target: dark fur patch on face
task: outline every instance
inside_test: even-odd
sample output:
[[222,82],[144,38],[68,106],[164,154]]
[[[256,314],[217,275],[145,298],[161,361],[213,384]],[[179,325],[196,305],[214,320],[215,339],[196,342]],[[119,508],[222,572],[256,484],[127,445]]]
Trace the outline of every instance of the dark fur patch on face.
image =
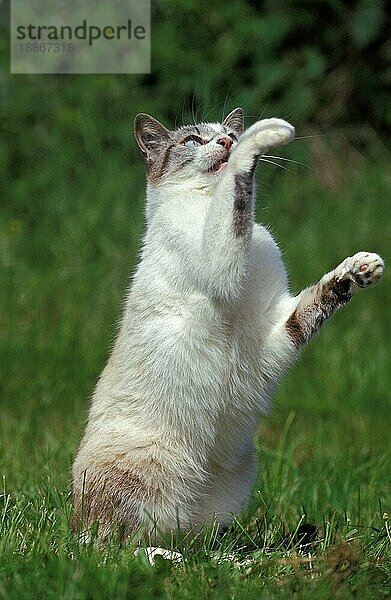
[[305,296],[300,302],[298,306],[287,321],[285,326],[295,346],[298,348],[307,343],[317,333],[324,322],[341,306],[348,302],[352,296],[350,280],[339,280],[334,277],[324,284],[317,284],[313,290],[308,290],[309,298],[308,304],[305,303]]
[[252,204],[253,184],[255,165],[255,161],[253,166],[249,172],[239,174],[235,175],[235,196],[233,212],[233,226],[236,237],[244,237],[246,234],[253,218],[253,208]]
[[155,183],[159,181],[165,173],[169,162],[171,152],[175,146],[175,142],[171,142],[162,146],[160,152],[156,154],[155,158],[148,161],[147,164],[147,177],[151,183]]
[[153,157],[147,163],[147,176],[150,183],[155,184],[159,182],[166,174],[178,172],[193,161],[195,157],[193,149],[184,147],[182,143],[188,136],[195,135],[206,140],[213,136],[213,130],[205,126],[200,125],[198,126],[188,125],[170,133],[170,139],[167,141],[163,139],[159,148]]

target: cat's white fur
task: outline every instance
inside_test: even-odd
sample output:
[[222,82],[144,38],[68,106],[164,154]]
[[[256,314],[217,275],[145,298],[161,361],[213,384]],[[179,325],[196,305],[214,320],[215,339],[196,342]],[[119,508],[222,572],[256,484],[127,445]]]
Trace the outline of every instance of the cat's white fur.
[[[289,292],[288,279],[279,248],[268,230],[260,224],[251,224],[246,235],[238,237],[231,226],[235,176],[250,169],[255,156],[274,145],[290,141],[294,135],[293,127],[278,118],[259,121],[245,132],[232,150],[227,164],[219,173],[202,171],[202,161],[211,160],[200,152],[198,176],[192,163],[179,173],[147,186],[147,227],[140,260],[132,280],[119,333],[110,358],[95,389],[86,431],[73,468],[75,497],[82,497],[86,485],[94,486],[94,473],[113,472],[103,487],[95,486],[98,495],[117,485],[115,501],[133,504],[121,511],[121,518],[136,524],[143,522],[162,531],[197,527],[215,518],[225,524],[246,504],[255,478],[257,464],[253,438],[260,416],[268,410],[273,389],[284,371],[298,355],[299,350],[285,324],[309,290],[295,297]],[[359,263],[377,261],[372,270],[379,270],[378,257],[366,254]],[[135,485],[134,493],[122,496],[120,487]],[[111,525],[102,518],[102,536],[109,532]],[[222,124],[208,124],[219,136],[222,132]],[[358,255],[348,265],[344,273],[349,272]]]

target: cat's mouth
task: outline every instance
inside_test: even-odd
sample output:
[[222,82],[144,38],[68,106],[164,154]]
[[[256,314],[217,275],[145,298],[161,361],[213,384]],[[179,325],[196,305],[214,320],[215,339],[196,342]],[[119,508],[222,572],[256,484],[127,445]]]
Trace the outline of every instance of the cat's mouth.
[[222,159],[220,159],[213,164],[211,170],[214,172],[218,172],[225,168],[226,165],[229,157],[227,156],[226,158]]

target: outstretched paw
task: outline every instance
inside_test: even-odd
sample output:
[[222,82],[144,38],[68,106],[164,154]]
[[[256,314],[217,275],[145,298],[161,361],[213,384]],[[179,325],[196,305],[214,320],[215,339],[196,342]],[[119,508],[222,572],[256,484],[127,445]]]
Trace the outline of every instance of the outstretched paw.
[[244,133],[241,137],[240,141],[247,139],[253,139],[260,151],[262,151],[276,145],[287,144],[294,138],[295,132],[294,127],[284,120],[278,118],[262,119],[255,123],[248,129]]
[[348,257],[340,266],[342,271],[340,279],[343,280],[349,279],[357,286],[362,288],[377,283],[383,275],[384,267],[384,263],[381,257],[377,253],[359,252],[352,257]]
[[256,139],[261,148],[268,148],[272,146],[286,144],[290,142],[294,137],[295,131],[294,127],[284,120],[276,118],[272,118],[270,119],[266,119],[259,122],[260,127],[258,132],[256,134]]
[[246,130],[239,138],[239,142],[232,151],[229,163],[234,169],[238,169],[244,172],[253,170],[256,163],[256,159],[270,148],[274,146],[288,143],[294,138],[295,132],[294,127],[284,120],[276,118],[259,120]]

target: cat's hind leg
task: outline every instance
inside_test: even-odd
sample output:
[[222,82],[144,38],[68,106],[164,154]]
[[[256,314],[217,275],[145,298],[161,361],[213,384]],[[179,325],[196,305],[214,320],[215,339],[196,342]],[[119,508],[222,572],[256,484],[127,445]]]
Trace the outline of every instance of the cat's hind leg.
[[305,344],[317,333],[324,322],[339,308],[348,302],[358,289],[374,284],[382,277],[384,266],[382,258],[375,253],[359,252],[352,257],[348,257],[332,271],[323,276],[318,283],[302,291],[297,297],[298,302],[295,309],[286,322],[285,327],[295,346],[299,348]]
[[105,543],[112,533],[117,532],[123,540],[138,533],[148,537],[151,544],[155,544],[165,532],[176,531],[180,528],[187,530],[191,524],[191,515],[192,505],[196,503],[198,491],[202,486],[204,476],[201,470],[193,469],[193,462],[179,463],[177,456],[161,450],[156,443],[127,455],[113,448],[110,453],[97,444],[85,443],[80,449],[73,468],[73,501],[74,511],[71,526],[76,533],[83,533],[90,529],[94,524],[98,524],[98,541]]

